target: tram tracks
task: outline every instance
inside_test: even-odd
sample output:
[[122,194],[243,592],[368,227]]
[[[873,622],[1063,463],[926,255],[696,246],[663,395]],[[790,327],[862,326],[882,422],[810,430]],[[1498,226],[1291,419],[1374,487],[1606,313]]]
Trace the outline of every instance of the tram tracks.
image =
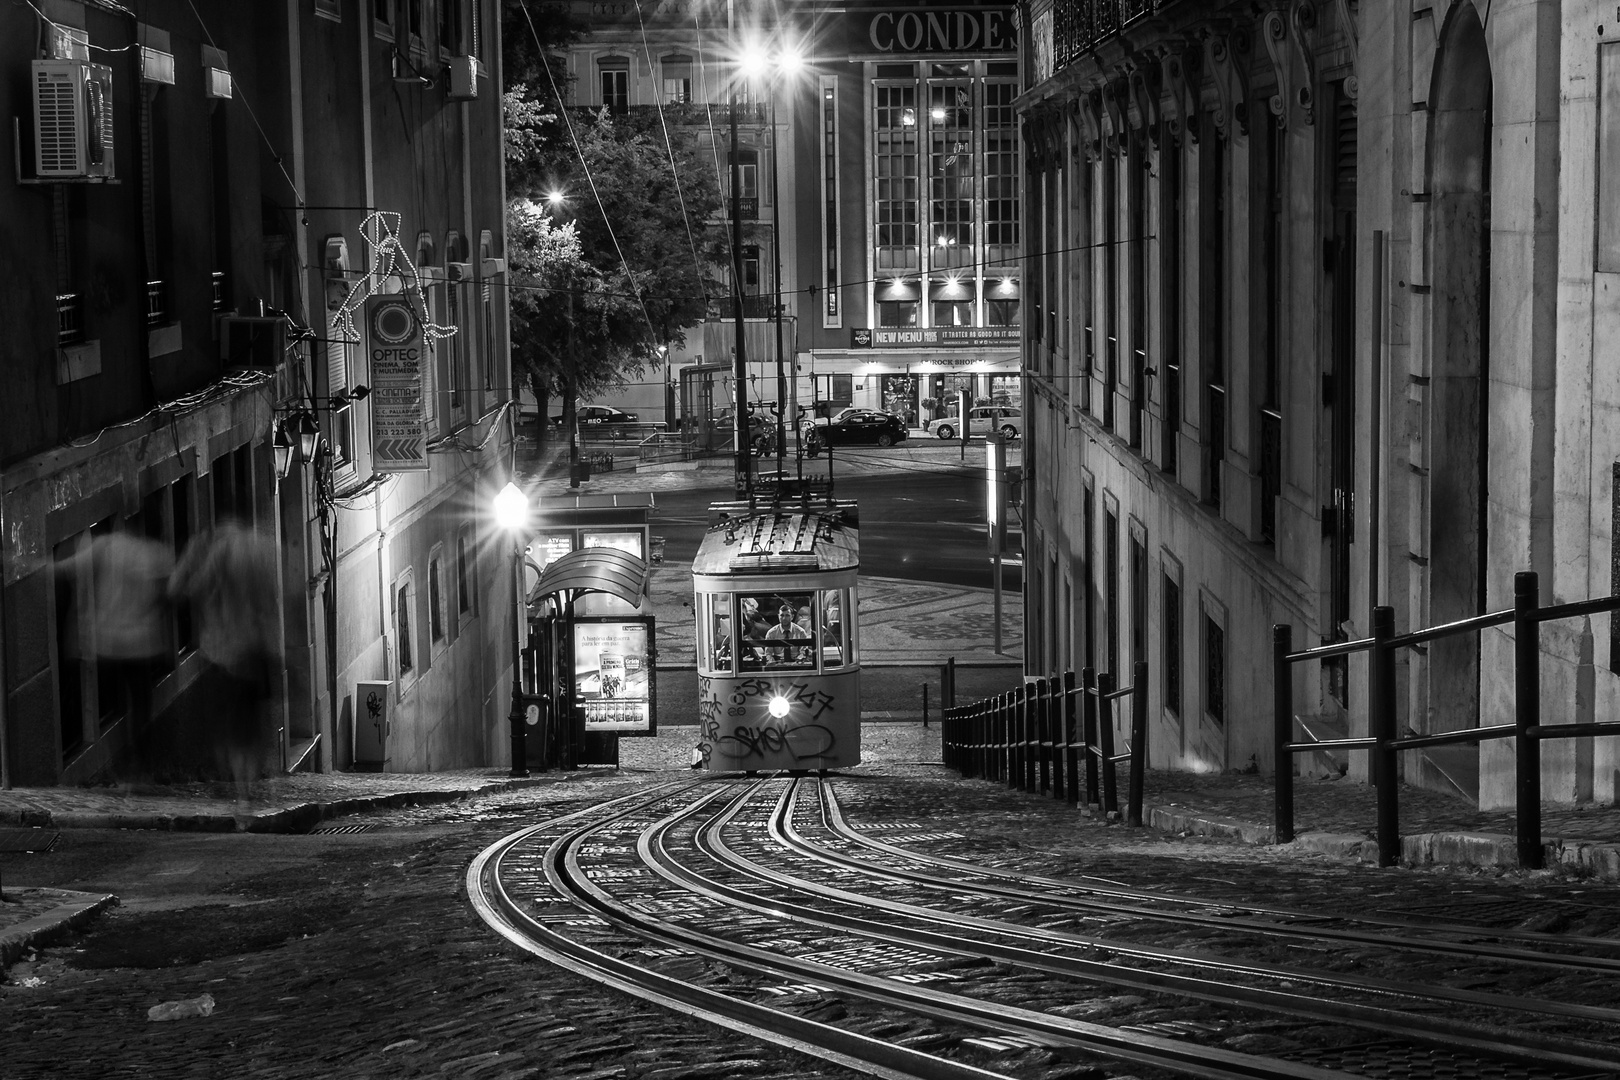
[[[768,781],[689,785],[524,830],[479,856],[467,878],[479,911],[506,936],[564,966],[660,1003],[863,1071],[886,1076],[1046,1075],[1027,1060],[1003,1074],[991,1074],[973,1060],[995,1048],[1040,1047],[1050,1053],[1208,1077],[1307,1077],[1394,1074],[1355,1056],[1317,1054],[1340,1071],[1305,1060],[1230,1050],[1220,1044],[1247,1030],[1294,1037],[1327,1024],[1342,1048],[1358,1038],[1409,1043],[1418,1055],[1449,1055],[1478,1076],[1597,1076],[1620,1070],[1612,1045],[1537,1026],[1569,1024],[1610,1033],[1620,1028],[1620,1013],[1598,1007],[1539,1001],[1529,1023],[1513,999],[1485,991],[1419,987],[1219,957],[1204,959],[1019,923],[1074,899],[1007,870],[974,877],[975,867],[952,860],[930,877],[926,854],[868,839],[850,827],[823,784]],[[1116,999],[1121,992],[1164,996],[1180,1019],[1111,1026],[1049,1010],[1086,1010],[1099,988]],[[807,1019],[803,1005],[819,1001],[849,1015],[837,1023]],[[882,857],[882,865],[829,850],[838,843]],[[962,912],[969,901],[1001,906],[1001,911]],[[801,807],[796,787],[812,793]]]

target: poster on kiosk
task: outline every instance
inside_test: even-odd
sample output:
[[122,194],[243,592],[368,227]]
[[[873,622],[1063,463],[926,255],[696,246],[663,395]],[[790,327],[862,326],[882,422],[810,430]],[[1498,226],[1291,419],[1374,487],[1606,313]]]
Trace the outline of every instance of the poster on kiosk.
[[652,647],[655,640],[652,617],[616,617],[590,618],[576,618],[573,626],[574,702],[583,715],[585,731],[638,735],[655,734],[655,677]]

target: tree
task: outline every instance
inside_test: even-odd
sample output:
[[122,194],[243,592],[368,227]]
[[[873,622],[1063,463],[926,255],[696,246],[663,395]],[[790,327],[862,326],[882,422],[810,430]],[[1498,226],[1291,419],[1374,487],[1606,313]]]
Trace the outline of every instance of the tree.
[[[508,0],[503,9],[509,82],[505,94],[509,243],[513,357],[545,413],[551,396],[563,396],[565,420],[571,423],[575,400],[625,383],[671,347],[684,343],[686,330],[703,322],[711,297],[725,293],[714,271],[726,258],[724,230],[707,224],[721,216],[722,204],[712,162],[702,157],[689,133],[662,125],[658,116],[615,117],[568,107],[558,96],[568,93],[557,51],[579,32],[564,13],[530,3],[527,18],[520,2]],[[559,204],[549,201],[553,191],[566,196]]]

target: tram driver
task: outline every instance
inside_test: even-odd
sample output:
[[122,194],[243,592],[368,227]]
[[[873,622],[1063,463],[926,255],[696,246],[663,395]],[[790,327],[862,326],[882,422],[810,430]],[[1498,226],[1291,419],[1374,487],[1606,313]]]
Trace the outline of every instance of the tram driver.
[[[785,600],[777,609],[777,623],[769,628],[765,635],[768,642],[778,642],[798,640],[811,641],[811,633],[798,622],[797,608]],[[812,646],[790,646],[779,644],[766,645],[771,662],[800,664],[813,661]]]

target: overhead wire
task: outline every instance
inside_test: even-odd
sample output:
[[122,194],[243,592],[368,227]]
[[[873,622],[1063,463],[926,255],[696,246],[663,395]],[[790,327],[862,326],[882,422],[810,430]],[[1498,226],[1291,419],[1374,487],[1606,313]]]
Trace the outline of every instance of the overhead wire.
[[[693,261],[694,272],[700,282],[702,262],[697,249],[689,212],[684,195],[684,191],[663,106],[663,93],[655,93],[654,99],[684,225]],[[636,0],[635,5],[641,33],[643,48],[649,67],[656,71],[650,48],[645,21],[642,15],[640,0]]]

